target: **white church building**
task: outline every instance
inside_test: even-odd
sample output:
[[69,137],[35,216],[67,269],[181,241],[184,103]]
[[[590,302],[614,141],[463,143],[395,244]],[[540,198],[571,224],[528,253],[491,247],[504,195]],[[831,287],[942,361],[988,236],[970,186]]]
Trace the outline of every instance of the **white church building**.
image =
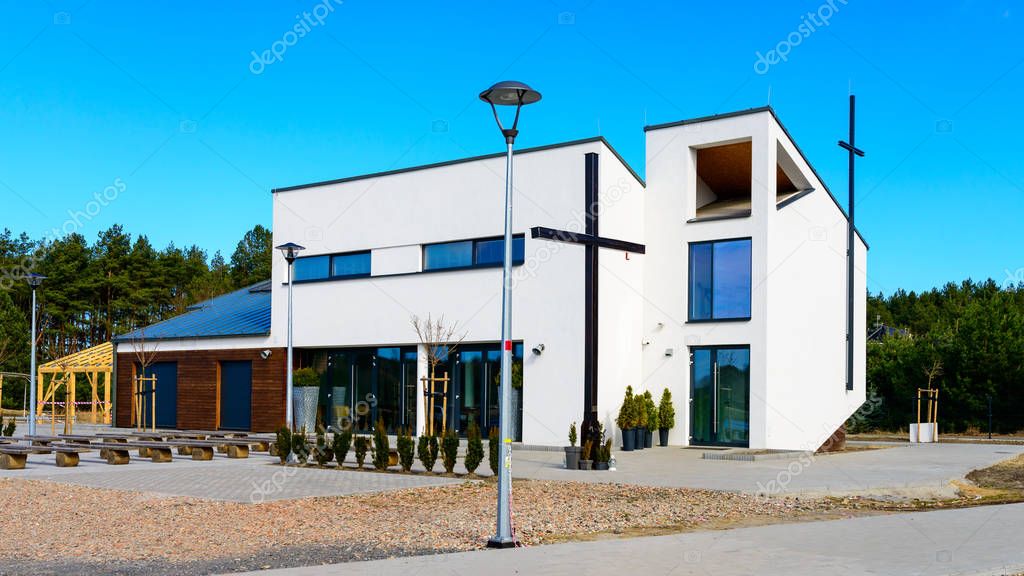
[[[515,440],[530,445],[564,445],[570,423],[596,418],[620,440],[614,423],[626,386],[658,396],[670,389],[677,413],[669,444],[815,450],[865,401],[866,244],[856,235],[853,320],[853,380],[847,383],[847,216],[769,107],[646,127],[646,183],[602,137],[519,150],[515,152],[513,335],[516,363],[513,380]],[[427,355],[410,318],[443,317],[459,341],[440,353],[434,372],[449,379],[435,389],[434,417],[463,434],[472,421],[485,430],[497,425],[505,154],[496,154],[273,190],[273,244],[293,242],[305,247],[293,270],[295,368],[312,368],[321,378],[321,418],[326,421],[357,413],[361,430],[382,419],[388,428],[425,429],[424,378],[431,373]],[[190,425],[222,426],[225,417],[256,429],[283,420],[284,350],[287,332],[288,266],[276,253],[270,285],[238,297],[246,317],[269,311],[269,323],[245,332],[228,329],[201,335],[169,330],[160,350],[179,352],[167,362],[210,362],[208,369],[176,367],[178,422],[183,423],[188,389],[216,395],[217,415],[190,414]],[[234,400],[224,399],[228,384],[187,383],[190,373],[218,379],[228,371],[249,386],[230,384]],[[223,411],[233,403],[248,401],[249,421]]]
[[[514,388],[517,439],[527,444],[564,445],[569,423],[583,421],[589,408],[610,431],[627,385],[658,397],[666,387],[674,394],[677,417],[670,444],[735,445],[757,448],[818,448],[864,401],[865,338],[855,338],[852,390],[846,383],[846,216],[770,108],[647,127],[646,184],[601,137],[523,150],[515,154],[513,338],[522,368]],[[372,418],[421,431],[425,423],[422,380],[430,370],[409,318],[441,315],[461,339],[441,366],[450,377],[446,421],[462,432],[474,420],[484,429],[497,425],[504,158],[499,154],[274,190],[274,242],[296,242],[307,248],[295,265],[294,334],[300,365],[313,367],[346,395],[331,402],[351,406],[368,397],[374,403]],[[274,260],[271,334],[278,340],[287,332],[287,264],[279,258]],[[865,335],[866,245],[858,239],[855,249],[855,335]]]

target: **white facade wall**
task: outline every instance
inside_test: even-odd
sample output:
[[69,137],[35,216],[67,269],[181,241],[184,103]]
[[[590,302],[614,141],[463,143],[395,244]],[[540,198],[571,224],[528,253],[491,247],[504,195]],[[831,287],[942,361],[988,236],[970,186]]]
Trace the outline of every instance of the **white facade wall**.
[[769,238],[769,268],[771,272],[767,296],[771,304],[768,310],[767,366],[768,382],[767,404],[776,415],[768,419],[766,448],[817,449],[865,400],[866,330],[866,245],[855,235],[854,317],[854,357],[854,390],[846,390],[847,220],[811,169],[776,125],[776,137],[787,155],[808,178],[815,191],[778,211]]
[[[421,244],[496,236],[503,233],[504,156],[274,193],[274,244],[293,241],[306,246],[305,256],[372,249],[371,278],[294,284],[295,346],[306,348],[395,345],[414,345],[418,341],[410,323],[410,316],[444,315],[447,320],[457,322],[467,343],[500,341],[501,268],[420,272]],[[584,307],[583,303],[584,247],[529,238],[529,227],[540,226],[563,229],[582,219],[584,196],[584,153],[598,152],[609,182],[619,178],[608,166],[617,160],[599,140],[515,155],[514,233],[525,234],[525,264],[514,269],[513,339],[524,343],[523,442],[534,444],[563,444],[569,423],[582,417]],[[282,258],[274,258],[272,334],[283,346],[287,316],[286,266]],[[633,179],[632,203],[642,202],[642,187]],[[543,342],[545,350],[541,356],[532,355],[529,349]],[[634,360],[632,368],[613,368],[615,372],[639,371]]]
[[[864,401],[864,338],[857,338],[855,390],[845,391],[845,217],[800,156],[770,112],[766,111],[647,131],[646,254],[644,325],[643,379],[648,390],[671,389],[678,415],[669,443],[689,444],[690,346],[750,345],[750,447],[758,448],[815,449]],[[687,322],[688,243],[731,238],[751,238],[752,280],[750,321]],[[693,222],[699,200],[707,197],[696,176],[696,150],[701,147],[745,141],[752,141],[752,184],[750,217]],[[776,168],[780,141],[816,191],[779,210],[776,206]],[[866,247],[859,242],[857,256],[855,335],[864,335]],[[821,226],[831,227],[826,242],[808,243]]]

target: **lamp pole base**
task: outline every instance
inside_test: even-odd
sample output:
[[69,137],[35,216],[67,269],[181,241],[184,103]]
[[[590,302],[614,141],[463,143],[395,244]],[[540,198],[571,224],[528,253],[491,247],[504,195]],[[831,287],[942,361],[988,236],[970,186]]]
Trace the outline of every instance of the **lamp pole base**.
[[505,539],[501,539],[495,536],[490,538],[487,543],[487,548],[503,549],[508,548],[512,548],[516,547],[517,543],[513,538]]

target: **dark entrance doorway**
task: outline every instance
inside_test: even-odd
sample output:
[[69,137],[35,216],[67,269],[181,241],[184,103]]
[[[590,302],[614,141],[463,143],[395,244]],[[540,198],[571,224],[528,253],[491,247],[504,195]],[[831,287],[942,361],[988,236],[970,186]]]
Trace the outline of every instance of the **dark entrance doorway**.
[[749,346],[725,346],[721,347],[691,347],[690,444],[695,445],[721,445],[745,447],[749,445],[749,405],[750,353]]
[[152,384],[148,382],[143,383],[143,402],[141,420],[145,427],[153,427],[153,407],[150,400],[155,396],[155,423],[158,428],[177,428],[176,414],[177,402],[177,362],[158,362],[149,366],[144,372],[143,377],[156,377],[156,388],[155,395],[150,393]]
[[219,399],[220,411],[219,415],[220,429],[229,430],[249,430],[251,426],[252,380],[252,361],[221,361],[220,366],[220,395]]

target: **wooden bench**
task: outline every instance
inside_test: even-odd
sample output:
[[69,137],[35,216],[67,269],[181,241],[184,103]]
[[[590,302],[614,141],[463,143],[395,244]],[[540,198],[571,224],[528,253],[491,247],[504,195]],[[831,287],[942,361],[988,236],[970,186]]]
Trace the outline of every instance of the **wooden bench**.
[[86,443],[68,442],[65,446],[87,450],[99,449],[101,458],[104,458],[108,464],[115,465],[121,465],[130,463],[130,449],[134,447],[125,442],[116,442],[96,441],[98,442]]
[[47,453],[45,448],[11,444],[0,446],[0,469],[9,470],[13,470],[24,469],[28,454],[43,453]]
[[191,454],[194,460],[208,460],[212,459],[214,451],[224,453],[230,458],[247,458],[250,450],[249,440],[241,439],[218,438],[206,440],[196,439],[170,439],[166,443],[178,446],[179,454]]

